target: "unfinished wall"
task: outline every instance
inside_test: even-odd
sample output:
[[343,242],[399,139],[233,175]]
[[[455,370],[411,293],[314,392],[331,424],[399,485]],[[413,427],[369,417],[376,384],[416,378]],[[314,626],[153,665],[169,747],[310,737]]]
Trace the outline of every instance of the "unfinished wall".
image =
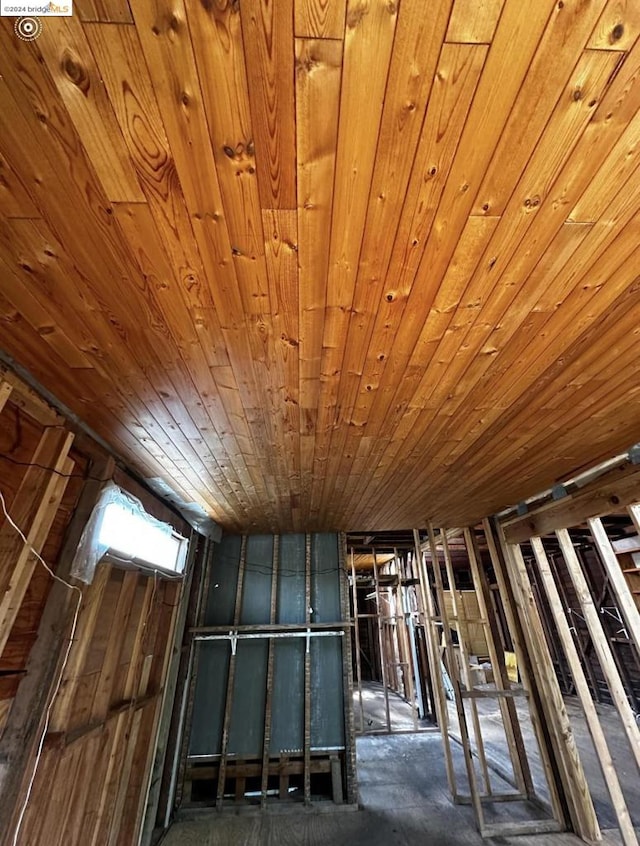
[[[85,435],[76,436],[62,419],[9,372],[0,372],[0,486],[8,513],[27,538],[27,544],[2,513],[0,519],[0,844],[131,844],[136,842],[144,815],[157,732],[179,608],[183,592],[183,580],[100,561],[91,584],[74,583],[68,573],[81,534],[105,479],[111,479],[142,500],[146,509],[188,537],[188,525],[124,473]],[[59,578],[77,586],[73,589],[51,577],[33,553],[34,548]]]
[[345,637],[346,574],[344,570],[342,539],[336,534],[227,536],[216,549],[207,576],[200,624],[192,630],[193,669],[182,765],[182,805],[222,805],[231,794],[239,802],[300,798],[308,802],[323,795],[341,801],[353,795],[352,741],[349,723],[349,639]]

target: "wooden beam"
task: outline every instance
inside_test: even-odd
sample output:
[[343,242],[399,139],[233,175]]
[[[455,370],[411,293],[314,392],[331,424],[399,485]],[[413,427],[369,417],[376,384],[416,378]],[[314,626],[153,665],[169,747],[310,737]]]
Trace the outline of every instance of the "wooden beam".
[[443,686],[439,640],[438,635],[432,590],[428,570],[425,563],[418,529],[413,529],[415,562],[420,586],[420,594],[423,616],[427,654],[432,686],[435,708],[443,742],[443,747],[445,754],[445,764],[449,789],[454,801],[457,794],[457,785],[450,743],[448,713]]
[[[496,694],[502,693],[507,694],[512,693],[503,655],[498,652],[499,636],[496,621],[491,609],[489,584],[476,547],[476,542],[472,529],[466,528],[463,533],[468,554],[472,578],[479,606],[480,614],[483,621],[486,639],[496,687],[496,691],[490,691]],[[534,789],[515,704],[508,696],[505,701],[500,697],[499,701],[505,733],[518,789],[529,797],[533,795]]]
[[619,608],[623,616],[629,636],[635,645],[637,652],[640,656],[640,614],[630,589],[602,522],[599,518],[588,520],[589,527],[597,546],[601,559],[618,602]]
[[391,732],[392,728],[391,721],[388,691],[387,656],[384,640],[384,635],[381,605],[380,583],[376,553],[375,548],[372,546],[373,568],[375,587],[375,594],[377,614],[376,617],[380,655],[380,660],[385,707],[385,714],[387,731]]
[[[448,540],[444,532],[441,539],[452,607],[453,617],[450,621],[454,623],[458,637],[458,646],[460,654],[460,665],[461,669],[460,678],[466,690],[470,691],[473,686],[471,682],[469,669],[470,661],[462,627],[460,623],[461,616],[456,589],[454,570]],[[476,700],[471,700],[472,719],[476,744],[476,753],[483,776],[486,792],[489,796],[492,792],[491,783],[487,765]],[[442,594],[441,611],[446,630],[447,627],[444,594]],[[453,647],[450,653],[450,664],[456,663],[456,656]],[[482,815],[477,819],[481,830],[484,826],[484,820]],[[463,689],[459,684],[457,692],[462,699]],[[466,723],[466,714],[463,703],[462,710]],[[437,568],[437,553],[435,553],[434,564]],[[472,791],[475,787],[475,783],[471,782]]]
[[582,665],[550,566],[548,559],[541,540],[534,537],[531,542],[543,585],[546,592],[553,617],[585,716],[588,729],[592,739],[603,777],[608,788],[614,810],[625,846],[637,846],[637,840],[634,829],[599,718],[593,701]]
[[517,611],[523,622],[523,631],[549,731],[575,830],[584,840],[601,840],[601,833],[570,721],[568,717],[549,651],[520,546],[509,544],[501,537],[507,568],[514,590]]
[[0,364],[0,378],[3,384],[9,384],[12,389],[11,402],[20,408],[29,416],[45,427],[54,427],[64,425],[65,421],[62,416],[43,400],[41,396],[28,386],[13,372]]
[[623,727],[628,739],[637,765],[640,770],[640,732],[615,663],[608,639],[603,629],[598,609],[596,609],[593,598],[574,548],[569,532],[564,528],[556,533],[570,578],[573,584],[579,604],[604,676],[619,714]]
[[551,751],[553,740],[547,725],[540,691],[536,688],[534,671],[523,629],[525,621],[518,615],[513,583],[507,576],[506,562],[502,550],[502,545],[498,546],[491,521],[485,518],[482,523],[505,615],[506,623],[517,658],[524,689],[529,693],[529,707],[533,726],[540,752],[541,762],[548,785],[554,816],[564,824],[565,819],[564,806],[561,800],[559,789],[560,775],[559,770],[551,756]]
[[528,514],[503,521],[502,525],[507,542],[511,544],[521,543],[533,536],[541,537],[557,530],[581,524],[590,518],[594,518],[623,508],[636,501],[640,487],[640,469],[633,465],[619,466],[576,492],[558,501],[546,503]]
[[[267,664],[263,742],[261,785],[261,807],[266,809],[267,799],[272,718],[273,690],[275,648],[275,641],[271,638],[268,642],[268,653]],[[270,609],[270,624],[275,626],[276,622],[277,591],[280,548],[280,536],[276,535],[273,540]]]
[[[235,672],[237,660],[236,649],[232,648],[229,664],[222,732],[220,766],[218,776],[216,803],[216,809],[222,810],[224,799],[224,793],[226,773],[226,768],[234,694]],[[247,550],[247,535],[242,535],[239,568],[234,608],[234,617],[233,622],[235,628],[239,625],[242,602],[243,587],[245,574]]]
[[[442,577],[438,556],[436,537],[433,527],[429,522],[428,529],[437,600],[442,622],[445,651],[448,661],[447,669],[454,689],[454,697],[468,780],[471,801],[477,826],[481,830],[484,824],[484,817],[472,754],[469,734],[467,728],[464,706],[461,695],[462,688],[458,663],[454,652],[450,626],[445,605]],[[453,796],[454,802],[459,802],[461,797],[457,793]],[[446,536],[441,533],[441,538]]]
[[359,619],[356,572],[355,567],[353,546],[350,552],[350,561],[352,580],[353,615],[354,631],[354,636],[356,672],[356,677],[359,701],[360,721],[360,732],[364,732],[364,712],[362,682],[362,672],[360,650]]
[[[0,830],[10,830],[10,819],[14,809],[25,772],[35,750],[35,744],[40,736],[51,689],[57,676],[62,655],[64,637],[70,625],[75,607],[75,593],[56,580],[53,584],[39,624],[37,637],[28,659],[26,674],[19,687],[0,744],[0,757],[6,761],[5,768],[11,771],[11,779],[0,778]],[[60,579],[68,579],[74,557],[82,532],[97,501],[103,484],[113,475],[114,462],[112,458],[100,456],[92,459],[88,469],[91,476],[85,483],[73,516],[67,528],[56,571]]]
[[39,553],[43,548],[66,487],[74,462],[67,458],[74,436],[62,427],[46,428],[32,459],[32,466],[28,467],[12,504],[11,517],[26,537],[25,543],[7,519],[0,530],[0,572],[4,577],[4,584],[0,583],[0,654],[2,654],[30,582],[37,560],[33,550]]

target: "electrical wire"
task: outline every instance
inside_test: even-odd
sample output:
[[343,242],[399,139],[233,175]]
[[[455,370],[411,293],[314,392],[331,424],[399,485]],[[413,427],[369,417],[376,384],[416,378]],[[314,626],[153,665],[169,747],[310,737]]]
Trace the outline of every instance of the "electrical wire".
[[0,459],[7,461],[15,465],[25,467],[36,467],[47,471],[63,478],[71,479],[76,478],[84,480],[91,480],[101,482],[106,481],[102,478],[82,473],[65,473],[40,463],[29,461],[21,461],[10,456],[4,453],[0,453]]
[[39,562],[53,579],[72,591],[78,592],[78,598],[67,646],[58,676],[46,710],[43,729],[38,745],[34,764],[23,804],[20,811],[12,842],[13,846],[17,846],[20,832],[31,795],[50,722],[51,716],[56,699],[59,692],[74,641],[83,595],[82,591],[78,586],[70,584],[55,573],[40,554],[30,543],[24,533],[8,513],[5,500],[0,489],[0,504],[5,517],[8,522],[17,533]]

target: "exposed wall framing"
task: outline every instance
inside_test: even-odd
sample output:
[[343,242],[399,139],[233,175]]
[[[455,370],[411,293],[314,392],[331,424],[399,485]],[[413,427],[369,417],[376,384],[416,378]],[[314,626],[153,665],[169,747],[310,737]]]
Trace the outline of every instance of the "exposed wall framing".
[[0,485],[8,512],[27,538],[26,544],[3,514],[0,523],[0,827],[2,844],[13,844],[17,824],[21,824],[18,844],[115,844],[136,842],[145,813],[149,779],[156,747],[157,729],[183,581],[100,562],[91,585],[78,584],[74,590],[51,578],[32,551],[38,551],[60,580],[68,581],[73,556],[104,481],[112,478],[142,500],[146,508],[184,534],[189,534],[184,522],[126,475],[86,435],[75,436],[65,421],[9,372],[0,373]]
[[583,711],[623,843],[636,846],[638,840],[625,791],[629,776],[620,780],[613,761],[607,736],[595,703],[606,702],[613,705],[619,716],[621,734],[625,737],[638,774],[640,770],[640,731],[638,727],[638,688],[640,661],[640,560],[636,554],[640,549],[640,507],[636,502],[640,485],[640,472],[631,465],[622,465],[564,499],[546,503],[529,514],[506,518],[500,530],[504,550],[514,578],[531,589],[532,605],[538,609],[544,641],[555,654],[555,676],[565,693],[577,695]]
[[[425,635],[425,614],[415,551],[394,549],[393,555],[378,555],[373,545],[368,556],[360,556],[357,570],[353,548],[350,553],[351,606],[356,694],[354,708],[356,729],[359,734],[394,733],[429,729],[435,721],[433,698]],[[380,694],[384,701],[383,720],[378,720],[377,704]],[[369,687],[368,682],[379,683],[381,689]],[[369,701],[372,693],[376,694],[373,703]]]
[[[454,801],[472,804],[480,833],[486,837],[561,831],[566,826],[564,795],[574,824],[583,837],[597,838],[599,832],[592,804],[571,734],[566,732],[566,715],[562,715],[562,700],[546,645],[537,635],[536,620],[523,596],[523,586],[515,583],[497,546],[492,526],[486,521],[478,535],[473,529],[439,531],[430,528],[423,561],[423,582],[429,597],[432,648],[443,651],[444,664],[453,690],[454,708],[449,710],[444,702],[444,687],[440,683],[439,709],[449,781]],[[470,656],[468,621],[459,615],[457,605],[458,589],[450,545],[454,540],[458,548],[464,549],[478,604],[478,622],[482,627],[494,678],[489,681],[475,677],[478,666]],[[498,771],[485,752],[480,704],[490,699],[497,701],[502,721],[509,772]],[[531,749],[526,749],[520,724],[525,712],[533,725],[545,783],[535,785],[531,773]],[[524,809],[517,818],[495,821],[487,817],[488,807],[504,803],[520,803]],[[459,783],[454,774],[450,737],[462,744],[466,767],[466,784]],[[504,654],[509,645],[515,647],[521,679],[517,684],[509,679]],[[500,601],[510,636],[507,644],[494,609]],[[489,583],[488,572],[496,583]]]

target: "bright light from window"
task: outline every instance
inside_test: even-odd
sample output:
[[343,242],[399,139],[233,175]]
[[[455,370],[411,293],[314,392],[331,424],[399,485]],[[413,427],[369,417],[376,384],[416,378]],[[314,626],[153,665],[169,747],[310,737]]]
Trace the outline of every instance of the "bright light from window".
[[170,526],[160,523],[153,518],[137,512],[118,502],[111,502],[106,505],[102,519],[98,541],[99,545],[108,549],[114,556],[156,568],[181,573],[184,568],[186,549],[186,540],[172,531]]

